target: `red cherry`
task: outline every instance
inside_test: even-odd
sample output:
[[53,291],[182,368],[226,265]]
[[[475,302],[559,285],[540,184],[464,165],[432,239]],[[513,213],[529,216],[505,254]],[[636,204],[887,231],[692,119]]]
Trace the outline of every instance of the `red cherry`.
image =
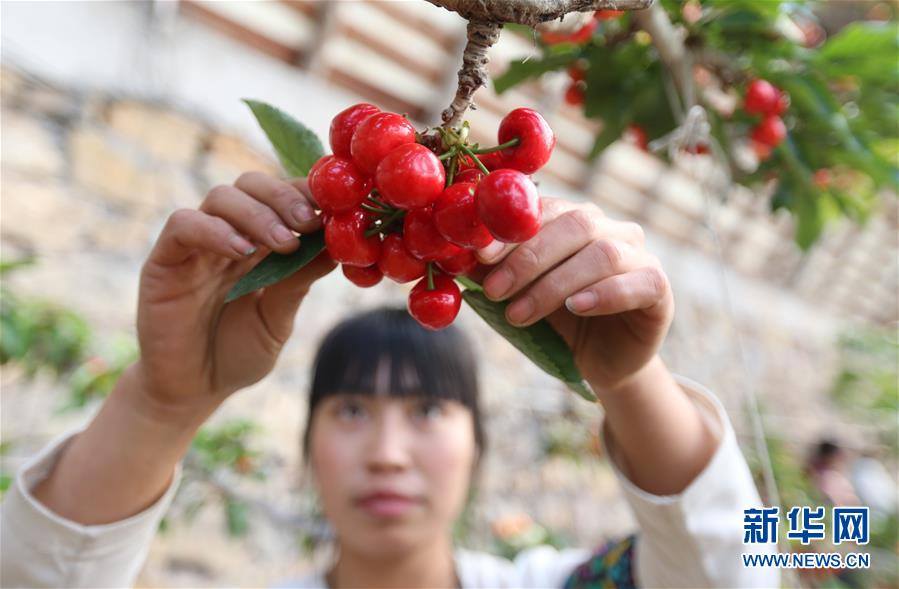
[[592,20],[570,35],[569,42],[580,44],[590,41],[598,25],[598,21]]
[[466,169],[456,174],[453,181],[453,184],[468,183],[472,183],[476,184],[486,176],[479,168],[475,167]]
[[697,143],[696,145],[684,147],[684,152],[697,155],[704,155],[710,153],[710,148],[708,144],[702,143]]
[[529,174],[533,174],[548,162],[556,142],[556,138],[545,119],[535,110],[528,108],[517,108],[508,113],[501,121],[498,131],[498,143],[502,144],[515,138],[519,138],[519,143],[515,146],[504,149],[500,152],[504,166]]
[[377,106],[366,103],[360,103],[346,109],[337,114],[332,120],[330,127],[329,139],[333,154],[343,158],[351,158],[351,142],[353,134],[358,125],[370,116],[381,111]]
[[417,143],[412,143],[399,146],[382,159],[376,170],[375,183],[382,198],[392,206],[403,209],[419,208],[431,204],[441,193],[445,185],[445,173],[443,165],[429,149]]
[[624,15],[625,11],[619,10],[612,10],[606,9],[604,10],[598,10],[594,13],[594,17],[599,20],[602,21],[614,20]]
[[478,158],[485,167],[490,171],[506,167],[503,158],[501,150],[496,152],[493,152],[479,155]]
[[581,44],[590,40],[599,23],[592,20],[573,32],[545,31],[541,32],[541,39],[544,44],[549,45],[554,45],[562,43],[572,43]]
[[539,231],[541,223],[542,207],[536,187],[525,174],[512,169],[502,169],[490,173],[477,187],[475,197],[479,215],[483,223],[495,238],[506,243],[519,243],[531,238]]
[[585,96],[584,91],[578,83],[574,82],[569,85],[564,95],[565,102],[573,106],[580,106],[584,104]]
[[459,288],[451,277],[444,274],[435,274],[433,278],[434,288],[428,291],[428,278],[426,277],[419,281],[410,292],[408,300],[408,311],[424,328],[435,330],[445,328],[453,322],[459,311],[462,298]]
[[747,113],[754,114],[767,114],[772,113],[777,109],[780,98],[780,91],[772,84],[765,80],[754,80],[748,85],[744,102],[744,108]]
[[775,115],[771,115],[764,118],[753,130],[751,136],[752,140],[773,148],[780,144],[786,136],[787,130],[785,125],[781,118]]
[[421,260],[430,261],[446,258],[457,254],[460,248],[446,240],[439,232],[434,222],[432,207],[413,209],[407,212],[404,219],[403,234],[403,240],[407,250]]
[[335,155],[324,155],[315,162],[310,169],[307,176],[307,183],[311,192],[313,189],[314,177],[318,170],[323,166],[335,158]]
[[335,214],[324,223],[324,239],[330,257],[337,262],[353,266],[370,266],[377,263],[380,257],[381,249],[380,237],[376,234],[366,238],[364,234],[371,221],[370,215],[359,209]]
[[771,147],[767,145],[754,140],[750,142],[753,152],[760,161],[766,161],[770,156],[772,151]]
[[362,203],[371,190],[371,180],[361,173],[351,160],[333,157],[317,169],[310,185],[313,197],[320,208],[324,211],[331,213],[339,213],[354,209]]
[[426,264],[411,254],[404,244],[403,239],[399,234],[393,233],[386,236],[382,244],[382,253],[378,264],[378,268],[382,274],[399,283],[405,283],[423,276],[426,270]]
[[645,130],[641,126],[634,124],[630,124],[627,128],[626,132],[627,134],[627,139],[634,143],[638,147],[642,150],[648,152],[648,136]]
[[476,185],[472,183],[455,183],[451,186],[446,188],[434,204],[433,215],[435,226],[443,237],[455,244],[462,247],[479,249],[487,246],[494,239],[480,219],[474,195]]
[[387,154],[400,145],[415,142],[415,129],[408,120],[398,114],[386,112],[380,112],[370,116],[357,125],[351,141],[351,151],[353,160],[362,172],[370,175],[374,174],[379,163]]
[[586,70],[582,67],[577,64],[572,64],[567,70],[569,76],[571,81],[575,82],[584,81],[586,76]]
[[786,92],[780,91],[777,103],[775,107],[770,114],[779,116],[786,112],[788,108],[789,104],[789,96]]
[[819,188],[824,189],[828,188],[832,182],[832,174],[829,168],[822,168],[815,171],[813,175],[813,181],[815,185]]
[[382,280],[383,276],[377,265],[373,265],[364,267],[354,266],[344,264],[341,266],[344,276],[356,285],[363,288],[371,287],[377,284]]
[[446,273],[454,276],[467,274],[473,270],[478,265],[478,261],[473,251],[466,249],[454,256],[449,258],[437,261],[436,264],[440,269]]

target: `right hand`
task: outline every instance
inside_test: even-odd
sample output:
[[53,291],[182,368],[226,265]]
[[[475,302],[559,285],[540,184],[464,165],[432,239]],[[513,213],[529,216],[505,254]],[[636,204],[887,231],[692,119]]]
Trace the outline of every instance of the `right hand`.
[[[281,350],[291,334],[297,309],[313,283],[336,267],[325,251],[289,278],[225,304],[223,299],[235,283],[273,250],[283,254],[295,251],[300,242],[292,232],[286,241],[278,242],[273,230],[285,226],[301,234],[319,230],[322,221],[313,213],[314,204],[304,179],[283,181],[257,171],[242,174],[232,186],[217,186],[208,193],[198,209],[180,209],[172,213],[141,270],[137,322],[140,358],[135,367],[151,400],[158,407],[207,413],[232,393],[258,381],[271,371]],[[304,221],[291,213],[297,206],[312,216]],[[258,247],[256,253],[245,255],[252,244]]]

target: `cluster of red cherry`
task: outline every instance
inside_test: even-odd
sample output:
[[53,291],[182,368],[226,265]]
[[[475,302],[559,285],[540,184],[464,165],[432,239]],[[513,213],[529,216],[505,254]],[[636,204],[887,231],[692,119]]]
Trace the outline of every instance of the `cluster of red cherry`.
[[748,113],[754,115],[761,115],[762,119],[753,129],[751,133],[751,138],[756,155],[762,160],[767,159],[770,155],[772,149],[778,145],[785,139],[787,132],[786,126],[780,116],[787,110],[789,101],[788,95],[766,80],[758,79],[749,83],[744,100],[744,110]]
[[461,305],[461,292],[452,277],[470,272],[478,264],[473,251],[488,246],[494,239],[509,243],[523,242],[538,233],[542,212],[537,188],[528,176],[546,164],[555,145],[555,137],[545,119],[533,109],[517,108],[503,117],[498,130],[498,146],[484,149],[468,142],[468,123],[460,129],[437,129],[440,145],[430,148],[406,118],[362,102],[337,114],[332,121],[329,138],[333,154],[321,157],[311,169],[307,180],[313,197],[322,212],[326,250],[332,259],[341,264],[344,275],[359,287],[372,287],[385,276],[401,284],[419,279],[409,294],[408,312],[426,328],[439,329],[453,323]]

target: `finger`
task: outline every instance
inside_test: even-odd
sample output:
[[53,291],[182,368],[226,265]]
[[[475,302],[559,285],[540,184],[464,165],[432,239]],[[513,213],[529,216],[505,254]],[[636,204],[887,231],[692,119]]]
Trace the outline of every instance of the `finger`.
[[320,209],[320,208],[312,193],[311,189],[308,182],[308,177],[295,177],[289,178],[286,181],[299,190],[315,209]]
[[258,311],[261,319],[271,336],[278,342],[283,344],[292,333],[295,315],[302,301],[314,282],[331,272],[338,265],[323,251],[315,259],[288,278],[265,288],[257,298]]
[[671,299],[670,285],[666,274],[657,266],[647,266],[626,273],[608,277],[569,297],[565,302],[567,308],[574,314],[585,316],[610,315],[640,309],[663,308],[660,304]]
[[199,207],[204,212],[224,219],[253,240],[266,245],[272,249],[281,253],[292,252],[299,244],[297,237],[283,222],[280,217],[272,208],[233,186],[221,185],[212,189]]
[[243,173],[235,183],[235,187],[262,202],[278,213],[282,220],[296,231],[302,233],[311,232],[319,228],[321,224],[318,216],[314,212],[312,204],[297,187],[292,184],[258,171]]
[[[521,244],[515,243],[505,243],[495,239],[491,244],[476,251],[476,256],[481,263],[488,264],[496,264],[507,256]],[[541,197],[542,212],[541,221],[541,226],[545,225],[566,211],[571,210],[577,207],[578,203],[562,199],[550,197]]]
[[603,240],[592,241],[557,267],[545,274],[509,305],[506,310],[506,316],[510,323],[524,326],[535,322],[551,314],[563,306],[567,298],[606,278],[628,272],[646,265],[650,262],[646,253],[621,240]]
[[197,250],[212,252],[234,260],[243,260],[255,253],[257,248],[240,234],[237,229],[223,218],[210,215],[198,210],[184,208],[174,211],[169,217],[149,256],[147,261],[163,265],[175,265],[184,261]]
[[597,221],[591,213],[584,209],[575,208],[561,214],[542,227],[534,237],[522,243],[507,255],[485,280],[483,285],[487,296],[494,300],[501,300],[513,295],[548,271],[600,237]]
[[595,205],[587,205],[564,211],[546,225],[531,239],[520,244],[495,266],[493,272],[484,280],[485,292],[490,299],[501,300],[511,297],[592,242],[601,239],[613,239],[642,249],[645,240],[642,228],[637,223],[616,221],[604,216]]

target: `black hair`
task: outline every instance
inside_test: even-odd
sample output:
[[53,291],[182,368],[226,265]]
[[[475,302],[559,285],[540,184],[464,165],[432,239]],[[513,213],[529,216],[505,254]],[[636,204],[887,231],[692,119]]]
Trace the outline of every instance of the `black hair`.
[[[382,307],[355,315],[339,323],[326,334],[316,354],[303,441],[304,458],[308,459],[311,426],[316,407],[328,396],[343,393],[404,397],[417,396],[457,401],[469,409],[473,418],[475,441],[481,457],[486,442],[480,414],[477,363],[471,344],[461,330],[453,325],[437,331],[426,330],[402,308]],[[379,365],[389,362],[389,371],[379,372]]]

